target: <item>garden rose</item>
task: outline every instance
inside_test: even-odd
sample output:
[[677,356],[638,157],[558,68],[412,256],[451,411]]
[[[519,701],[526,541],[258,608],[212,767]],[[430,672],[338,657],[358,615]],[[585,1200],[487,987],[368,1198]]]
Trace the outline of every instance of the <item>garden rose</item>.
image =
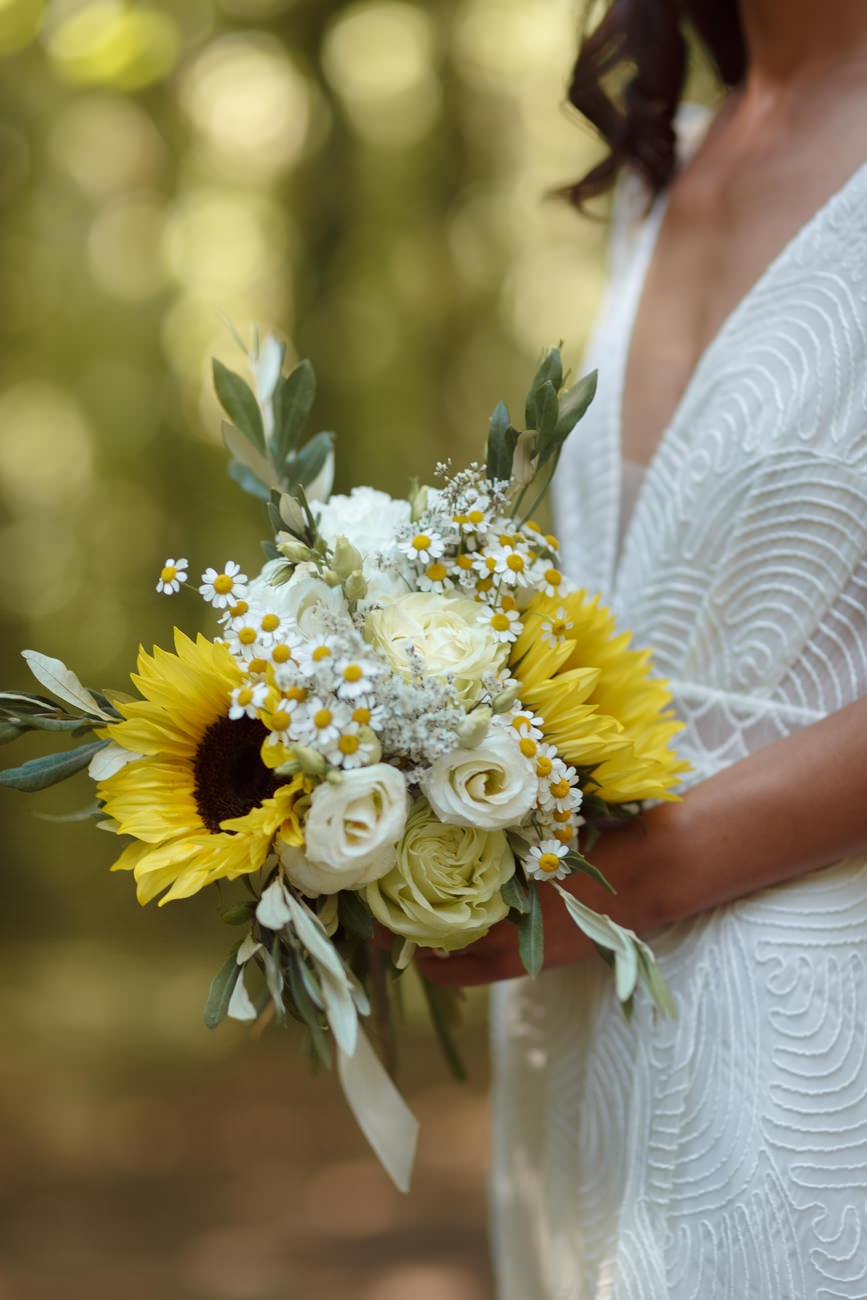
[[342,889],[353,889],[374,881],[390,869],[394,861],[394,848],[404,829],[409,803],[405,779],[396,768],[380,763],[344,772],[339,783],[324,782],[314,788],[304,829],[305,845],[304,850],[278,843],[278,850],[289,881],[309,896],[335,893]]
[[425,800],[420,798],[412,809],[389,871],[365,889],[365,896],[372,913],[386,928],[421,945],[450,949],[461,948],[485,935],[493,924],[506,916],[508,909],[501,896],[501,887],[514,873],[515,863],[504,832],[441,823]]
[[414,592],[393,600],[368,614],[364,632],[371,642],[385,657],[394,670],[407,678],[412,672],[411,646],[419,653],[424,673],[441,679],[452,678],[458,699],[467,709],[477,701],[481,693],[483,676],[503,668],[508,651],[480,618],[480,606],[472,598],[456,592],[442,593]]
[[422,789],[434,811],[443,822],[492,830],[517,825],[535,804],[538,788],[535,761],[521,753],[516,733],[501,727],[492,727],[483,741],[471,750],[459,748],[436,759],[422,783]]

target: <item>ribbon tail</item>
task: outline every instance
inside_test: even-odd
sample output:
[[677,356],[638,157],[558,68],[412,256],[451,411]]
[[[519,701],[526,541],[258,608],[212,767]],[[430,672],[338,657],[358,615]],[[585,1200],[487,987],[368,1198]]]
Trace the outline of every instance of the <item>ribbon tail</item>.
[[338,1072],[346,1100],[358,1124],[384,1168],[400,1191],[408,1192],[418,1136],[419,1124],[380,1062],[369,1041],[359,1026],[355,1052],[350,1056],[338,1049]]

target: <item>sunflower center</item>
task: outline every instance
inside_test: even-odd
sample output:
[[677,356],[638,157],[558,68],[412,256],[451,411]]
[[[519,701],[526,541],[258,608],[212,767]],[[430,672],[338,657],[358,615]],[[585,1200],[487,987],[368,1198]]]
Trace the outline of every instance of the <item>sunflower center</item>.
[[259,751],[268,731],[258,719],[244,717],[237,719],[221,718],[211,725],[202,736],[193,765],[194,796],[203,824],[213,833],[219,833],[221,821],[244,816],[273,794],[279,784],[271,771],[262,763]]

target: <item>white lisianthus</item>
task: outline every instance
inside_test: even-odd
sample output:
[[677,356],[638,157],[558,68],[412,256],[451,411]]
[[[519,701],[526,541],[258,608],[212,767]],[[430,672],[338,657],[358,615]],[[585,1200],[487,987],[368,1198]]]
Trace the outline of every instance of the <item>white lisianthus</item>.
[[289,881],[306,894],[312,897],[370,884],[393,866],[395,845],[403,833],[409,805],[406,783],[402,773],[388,764],[379,763],[345,772],[339,784],[324,782],[314,789],[304,829],[305,845],[303,850],[278,842],[278,851]]
[[320,578],[315,565],[308,563],[299,563],[289,581],[271,586],[271,579],[286,566],[283,560],[275,560],[267,562],[259,575],[249,585],[248,600],[264,606],[283,618],[292,620],[305,636],[314,637],[320,630],[318,617],[323,609],[348,618],[348,607],[340,586],[331,587]]
[[408,678],[413,672],[412,648],[420,655],[423,673],[443,680],[451,678],[459,701],[467,709],[477,702],[481,692],[483,676],[503,668],[509,649],[499,643],[494,633],[479,621],[479,605],[471,598],[460,593],[413,592],[396,599],[371,612],[366,619],[365,635],[384,656],[395,671]]
[[443,824],[423,798],[412,809],[403,835],[395,851],[394,866],[366,889],[365,898],[374,916],[390,931],[424,946],[459,949],[484,936],[493,924],[505,917],[509,909],[501,897],[501,888],[514,873],[515,863],[504,831]]
[[459,748],[436,759],[421,785],[430,804],[442,822],[463,826],[476,826],[486,829],[498,829],[517,825],[536,803],[538,784],[535,761],[521,753],[517,734],[501,727],[492,727],[483,741],[474,749]]
[[387,493],[368,487],[354,487],[349,495],[333,495],[326,504],[317,507],[319,532],[325,541],[333,546],[342,534],[364,555],[391,549],[397,531],[409,521],[411,508],[408,501],[390,497]]

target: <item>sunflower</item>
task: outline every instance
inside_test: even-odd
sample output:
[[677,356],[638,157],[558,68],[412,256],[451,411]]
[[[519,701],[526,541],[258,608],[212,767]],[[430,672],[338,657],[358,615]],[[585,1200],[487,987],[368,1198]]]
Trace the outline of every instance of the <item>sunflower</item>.
[[175,654],[155,647],[152,657],[140,650],[137,673],[131,677],[144,699],[117,705],[124,719],[105,731],[120,746],[138,756],[100,784],[98,794],[121,833],[136,837],[111,869],[135,871],[138,899],[143,905],[166,889],[160,903],[194,894],[211,882],[255,872],[263,865],[277,831],[289,844],[304,842],[295,802],[309,788],[300,776],[284,784],[262,763],[259,751],[268,731],[256,717],[228,718],[231,691],[243,683],[244,676],[225,646],[200,636],[195,643],[175,629]]
[[650,651],[629,650],[630,633],[615,635],[615,620],[611,612],[582,590],[557,597],[535,596],[523,614],[524,630],[512,649],[512,673],[521,683],[521,700],[543,719],[545,737],[567,762],[592,771],[592,792],[611,804],[650,799],[675,799],[672,789],[689,766],[670,749],[670,741],[682,727],[669,708],[671,697],[665,681],[651,676]]

